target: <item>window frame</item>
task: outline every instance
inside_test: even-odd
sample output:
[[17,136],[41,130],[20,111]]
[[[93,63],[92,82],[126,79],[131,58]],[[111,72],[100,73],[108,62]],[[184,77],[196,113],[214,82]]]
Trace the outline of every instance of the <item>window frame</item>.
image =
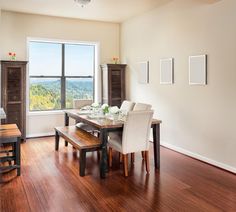
[[[97,59],[96,58],[96,47],[97,49],[96,43],[74,42],[59,41],[61,42],[55,41],[41,40],[28,39],[28,59],[29,57],[29,46],[31,42],[45,43],[49,43],[60,44],[62,48],[61,57],[62,61],[61,68],[61,75],[59,76],[53,75],[55,76],[35,75],[28,75],[29,79],[28,94],[28,100],[29,98],[28,105],[29,109],[27,110],[31,113],[38,112],[48,112],[61,111],[67,109],[73,109],[71,108],[66,108],[66,79],[74,78],[75,79],[92,79],[93,89],[92,101],[94,101],[95,97],[95,64]],[[41,79],[46,78],[44,79],[51,78],[56,78],[61,80],[61,90],[60,94],[61,100],[61,107],[60,109],[30,110],[30,79],[33,78],[37,78]],[[80,75],[74,76],[66,76],[65,73],[65,46],[66,44],[79,45],[89,46],[93,46],[93,75],[81,76]]]

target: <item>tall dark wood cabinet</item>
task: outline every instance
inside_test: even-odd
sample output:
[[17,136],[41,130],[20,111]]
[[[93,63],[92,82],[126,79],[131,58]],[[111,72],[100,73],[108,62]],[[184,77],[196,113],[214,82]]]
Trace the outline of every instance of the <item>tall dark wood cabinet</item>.
[[125,74],[126,64],[103,64],[102,66],[101,64],[102,80],[102,103],[106,103],[111,106],[116,106],[120,107],[122,103],[125,99]]
[[1,61],[1,105],[4,109],[6,113],[6,119],[2,120],[2,124],[9,124],[16,123],[22,134],[22,139],[25,140],[26,136],[26,80],[26,69],[27,61]]

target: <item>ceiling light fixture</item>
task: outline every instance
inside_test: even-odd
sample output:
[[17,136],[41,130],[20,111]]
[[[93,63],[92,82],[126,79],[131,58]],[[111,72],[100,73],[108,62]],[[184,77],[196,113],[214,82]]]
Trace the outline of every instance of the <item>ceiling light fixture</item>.
[[82,6],[80,7],[83,7],[92,1],[90,0],[74,0],[75,2],[76,3],[80,5]]

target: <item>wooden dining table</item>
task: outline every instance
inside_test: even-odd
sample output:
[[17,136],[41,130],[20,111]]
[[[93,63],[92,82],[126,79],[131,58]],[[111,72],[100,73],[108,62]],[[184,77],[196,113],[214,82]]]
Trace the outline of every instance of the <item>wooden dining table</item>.
[[[113,120],[110,118],[103,116],[105,117],[92,117],[85,112],[77,109],[72,109],[74,110],[65,110],[65,126],[69,126],[69,118],[70,118],[74,119],[76,123],[82,122],[89,125],[93,127],[99,131],[99,136],[101,143],[101,150],[102,154],[100,162],[100,177],[105,179],[106,175],[106,171],[108,170],[107,165],[107,148],[108,136],[109,132],[122,131],[123,129],[124,121],[120,120]],[[158,169],[160,168],[160,125],[162,121],[157,119],[153,119],[152,122],[151,127],[153,130],[153,146],[154,160],[155,168]],[[65,145],[67,146],[68,144],[65,140]]]

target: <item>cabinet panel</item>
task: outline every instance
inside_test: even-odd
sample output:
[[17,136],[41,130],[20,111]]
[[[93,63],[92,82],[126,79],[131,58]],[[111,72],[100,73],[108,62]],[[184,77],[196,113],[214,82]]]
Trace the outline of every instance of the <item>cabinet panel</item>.
[[17,124],[17,125],[20,130],[22,134],[22,139],[25,139],[25,132],[26,132],[25,128],[26,124],[25,125],[26,115],[25,107],[26,97],[26,84],[25,86],[26,80],[26,66],[27,62],[25,61],[1,61],[1,104],[4,109],[6,113],[6,119],[1,121],[3,122],[1,123],[10,124]]
[[21,116],[22,111],[21,104],[19,103],[17,104],[8,104],[7,109],[7,116],[6,120],[8,124],[16,124],[20,130],[23,126],[21,125],[23,124],[22,121],[23,121]]
[[101,65],[102,75],[102,103],[107,103],[111,106],[116,106],[120,107],[120,106],[125,99],[125,71],[126,65],[124,64],[103,64],[105,65]]
[[22,97],[21,93],[22,89],[22,85],[21,72],[22,72],[21,68],[18,68],[10,67],[8,69],[7,67],[6,76],[7,92],[7,100],[8,102],[21,101]]

